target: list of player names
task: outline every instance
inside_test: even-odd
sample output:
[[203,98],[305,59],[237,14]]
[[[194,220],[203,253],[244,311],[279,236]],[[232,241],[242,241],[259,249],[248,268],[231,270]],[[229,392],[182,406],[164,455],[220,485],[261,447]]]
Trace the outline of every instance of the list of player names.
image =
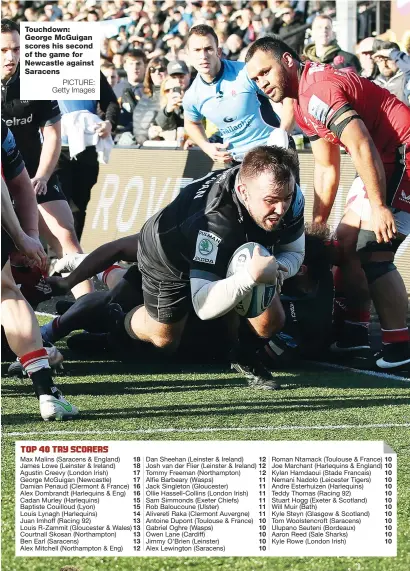
[[146,441],[97,442],[17,441],[16,446],[16,556],[381,556],[396,556],[396,454],[384,442],[298,441]]

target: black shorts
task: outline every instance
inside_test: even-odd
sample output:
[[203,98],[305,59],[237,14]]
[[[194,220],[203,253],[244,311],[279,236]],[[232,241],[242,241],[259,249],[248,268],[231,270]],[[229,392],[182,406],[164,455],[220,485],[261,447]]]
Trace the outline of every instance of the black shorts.
[[87,148],[76,156],[75,159],[71,159],[68,147],[63,147],[59,159],[56,170],[58,176],[64,193],[68,201],[72,201],[81,212],[85,213],[91,194],[91,190],[96,183],[98,178],[99,170],[98,156],[95,146],[87,147]]
[[162,259],[157,244],[152,235],[155,229],[149,221],[141,230],[138,251],[138,267],[142,277],[142,287],[145,307],[149,315],[159,323],[168,324],[179,322],[192,310],[191,292],[189,279],[183,279],[176,270],[168,266],[166,262]]
[[58,177],[54,172],[50,178],[47,184],[47,190],[46,194],[36,195],[38,205],[39,204],[43,204],[49,202],[61,200],[67,201],[67,200],[62,190],[60,182]]
[[9,259],[11,253],[16,250],[15,246],[11,238],[7,232],[2,227],[1,232],[1,268],[3,269]]

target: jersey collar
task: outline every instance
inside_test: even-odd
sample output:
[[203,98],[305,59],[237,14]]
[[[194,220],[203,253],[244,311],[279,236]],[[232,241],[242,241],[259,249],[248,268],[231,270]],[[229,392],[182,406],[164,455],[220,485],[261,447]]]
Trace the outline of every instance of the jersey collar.
[[200,78],[203,83],[208,86],[216,84],[221,78],[224,72],[224,64],[223,60],[220,60],[221,64],[221,67],[219,71],[215,77],[211,82],[207,82],[203,79],[201,75],[199,75]]

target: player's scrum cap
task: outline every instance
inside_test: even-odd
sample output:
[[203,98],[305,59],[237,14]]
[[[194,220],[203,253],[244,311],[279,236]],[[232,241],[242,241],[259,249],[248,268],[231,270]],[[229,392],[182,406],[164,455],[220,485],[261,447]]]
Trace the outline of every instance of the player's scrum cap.
[[167,72],[170,76],[178,74],[185,74],[183,75],[189,74],[189,71],[187,66],[185,62],[180,60],[176,60],[169,62],[169,63],[167,67]]

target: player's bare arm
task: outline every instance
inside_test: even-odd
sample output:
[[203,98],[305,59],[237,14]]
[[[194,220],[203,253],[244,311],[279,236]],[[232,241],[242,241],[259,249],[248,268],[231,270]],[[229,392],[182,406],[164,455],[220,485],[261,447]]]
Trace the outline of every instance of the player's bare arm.
[[204,128],[201,122],[193,122],[185,118],[184,123],[184,127],[190,139],[202,149],[212,160],[222,162],[230,162],[232,158],[231,154],[226,149],[228,145],[226,144],[214,143],[210,143],[206,136]]
[[354,110],[350,110],[339,117],[337,124],[342,122],[350,116],[355,115],[357,117],[350,121],[343,130],[341,137],[341,141],[348,149],[357,171],[364,184],[368,195],[372,210],[372,225],[378,242],[389,242],[395,235],[397,231],[392,212],[386,205],[386,183],[384,167],[379,154],[369,133],[363,122]]
[[318,139],[311,142],[312,151],[315,159],[314,176],[314,189],[315,191],[313,213],[313,222],[317,224],[326,224],[328,219],[337,193],[340,176],[340,151],[338,146],[328,142],[324,139]]
[[138,239],[139,233],[133,235],[124,237],[114,241],[104,244],[86,256],[79,266],[72,271],[67,277],[50,277],[46,280],[51,286],[55,295],[67,292],[80,283],[102,272],[118,261],[136,262],[137,257]]
[[38,213],[37,202],[29,176],[25,168],[24,168],[20,174],[8,181],[7,185],[15,204],[15,209],[22,228],[26,234],[33,238],[39,238],[38,221]]
[[57,164],[61,149],[61,122],[59,121],[55,123],[44,127],[43,132],[44,141],[42,147],[39,165],[35,177],[31,180],[36,194],[45,194],[47,191],[47,183]]
[[1,181],[1,226],[5,229],[12,239],[18,250],[27,257],[29,261],[37,265],[41,268],[46,268],[47,258],[42,246],[38,239],[32,238],[25,233],[22,229],[13,207],[6,184],[2,178]]

